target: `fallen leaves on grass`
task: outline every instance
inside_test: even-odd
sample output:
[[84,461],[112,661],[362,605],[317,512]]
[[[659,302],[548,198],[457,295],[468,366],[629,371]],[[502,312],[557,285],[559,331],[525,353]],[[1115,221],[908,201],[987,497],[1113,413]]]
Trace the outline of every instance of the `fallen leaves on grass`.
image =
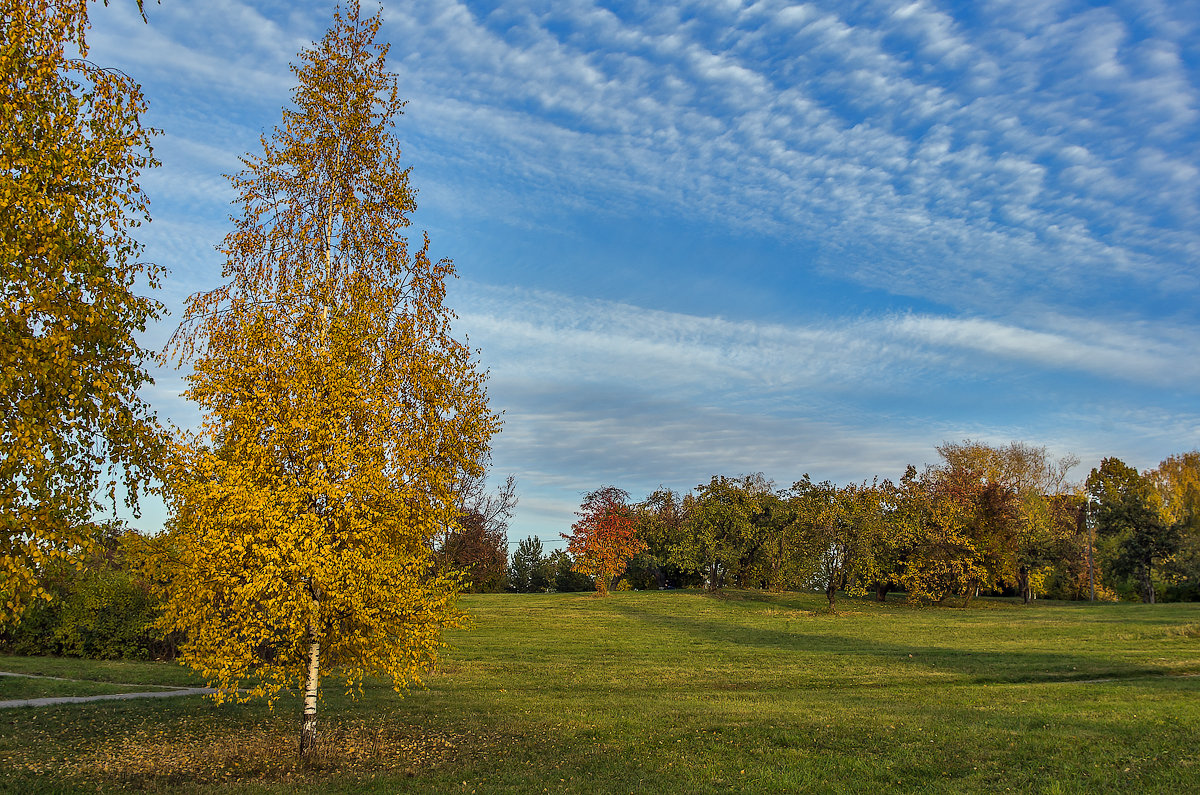
[[493,744],[488,738],[468,733],[431,732],[415,726],[381,726],[362,720],[341,722],[328,721],[319,727],[318,743],[313,759],[302,765],[297,758],[298,730],[275,721],[214,732],[211,725],[174,725],[168,730],[143,729],[105,737],[70,761],[69,767],[54,760],[7,761],[31,772],[67,774],[93,782],[105,781],[125,787],[158,789],[217,782],[311,780],[314,775],[368,775],[382,771],[412,775],[448,761],[459,754],[470,755]]

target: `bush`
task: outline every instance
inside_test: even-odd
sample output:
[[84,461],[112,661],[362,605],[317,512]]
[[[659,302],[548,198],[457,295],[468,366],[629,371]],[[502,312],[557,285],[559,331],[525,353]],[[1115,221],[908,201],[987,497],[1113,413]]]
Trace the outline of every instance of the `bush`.
[[1182,583],[1169,586],[1162,590],[1159,597],[1159,601],[1166,602],[1200,602],[1200,583]]
[[159,604],[146,581],[123,565],[126,536],[107,530],[100,540],[101,553],[86,558],[77,568],[75,561],[54,564],[43,576],[43,585],[52,595],[51,601],[39,601],[30,605],[19,623],[0,630],[0,649],[13,654],[66,656],[99,659],[172,659],[176,654],[177,637],[163,635],[155,626]]

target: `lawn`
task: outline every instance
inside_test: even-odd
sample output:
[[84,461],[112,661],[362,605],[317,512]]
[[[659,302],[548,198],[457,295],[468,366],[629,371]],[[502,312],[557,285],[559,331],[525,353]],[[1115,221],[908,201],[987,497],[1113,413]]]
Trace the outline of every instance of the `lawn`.
[[[578,594],[473,596],[463,599],[477,626],[454,634],[439,670],[401,700],[382,683],[369,683],[363,698],[352,702],[331,681],[325,685],[323,762],[314,770],[299,770],[294,762],[298,701],[217,707],[198,697],[0,711],[0,787],[22,792],[139,789],[164,791],[557,792],[1194,792],[1200,770],[1200,605],[1063,604],[979,600],[966,610],[844,600],[832,616],[819,596],[792,594],[617,593],[606,600]],[[0,658],[0,669],[110,681],[196,684],[179,669],[136,663],[126,665]]]

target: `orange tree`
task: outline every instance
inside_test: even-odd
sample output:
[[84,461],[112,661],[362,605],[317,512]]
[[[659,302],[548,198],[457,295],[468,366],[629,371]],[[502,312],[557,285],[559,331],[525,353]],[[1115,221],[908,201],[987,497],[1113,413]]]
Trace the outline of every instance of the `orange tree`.
[[596,591],[602,595],[607,595],[613,578],[623,569],[630,558],[646,549],[646,544],[638,537],[635,512],[628,503],[629,493],[614,486],[605,486],[586,495],[577,514],[580,518],[572,527],[571,535],[561,534],[568,542],[568,551],[575,561],[574,570],[595,577]]
[[121,486],[135,510],[139,486],[153,474],[160,450],[158,424],[138,390],[151,381],[143,362],[149,357],[135,338],[160,311],[160,304],[138,292],[158,286],[159,268],[140,261],[141,247],[131,234],[148,216],[148,202],[136,182],[142,170],[155,165],[148,142],[153,132],[139,123],[146,106],[138,86],[126,75],[86,62],[87,3],[83,0],[0,0],[0,273],[0,625],[19,616],[31,598],[49,598],[39,579],[54,560],[82,560],[75,552],[89,547],[99,527],[92,518],[105,502],[114,507]]
[[386,46],[374,43],[380,16],[364,18],[352,1],[320,43],[300,54],[293,108],[231,183],[240,195],[241,217],[224,243],[226,285],[191,298],[175,341],[180,355],[195,361],[186,394],[205,410],[203,430],[182,442],[171,468],[171,551],[175,559],[165,612],[166,624],[187,634],[180,658],[218,686],[218,700],[303,691],[302,757],[314,748],[320,674],[333,673],[352,689],[369,673],[388,676],[400,690],[436,660],[444,628],[456,622],[457,577],[438,574],[433,557],[434,540],[458,514],[458,483],[481,472],[499,419],[488,409],[483,379],[469,348],[451,336],[452,312],[443,304],[452,264],[430,259],[428,238],[418,249],[397,233],[416,205],[391,127],[401,109],[395,77],[385,70]]

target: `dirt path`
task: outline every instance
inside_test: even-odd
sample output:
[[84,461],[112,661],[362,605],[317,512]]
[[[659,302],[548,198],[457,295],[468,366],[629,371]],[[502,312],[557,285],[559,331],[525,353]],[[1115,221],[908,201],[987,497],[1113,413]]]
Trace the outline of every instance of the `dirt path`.
[[[196,688],[182,688],[167,686],[110,682],[103,682],[107,684],[137,688],[155,687],[159,690],[74,697],[47,697],[26,699],[0,700],[0,709],[10,708],[48,706],[62,704],[84,703],[97,701],[171,697],[215,693],[213,688],[202,687]],[[82,680],[48,676],[4,672],[0,672],[0,676],[4,676],[74,682],[93,682],[99,680]]]

